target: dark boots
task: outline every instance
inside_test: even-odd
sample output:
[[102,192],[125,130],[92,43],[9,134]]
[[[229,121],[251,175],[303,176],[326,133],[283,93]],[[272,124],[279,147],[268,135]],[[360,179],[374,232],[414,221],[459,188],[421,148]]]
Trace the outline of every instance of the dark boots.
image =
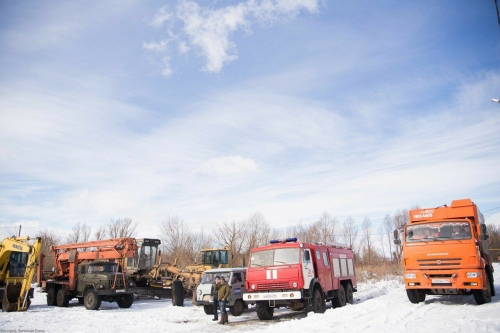
[[228,317],[227,313],[222,313],[221,316],[221,320],[217,323],[221,324],[225,325],[223,324],[228,323]]

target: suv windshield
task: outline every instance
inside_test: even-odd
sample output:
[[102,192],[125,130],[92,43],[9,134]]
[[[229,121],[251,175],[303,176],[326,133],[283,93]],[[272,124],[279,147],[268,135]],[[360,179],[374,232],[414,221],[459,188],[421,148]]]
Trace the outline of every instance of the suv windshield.
[[300,259],[300,248],[286,248],[284,249],[277,249],[260,251],[252,253],[251,258],[250,267],[257,267],[270,266],[283,265],[298,264]]
[[202,279],[201,284],[211,284],[215,282],[215,277],[217,276],[221,277],[223,276],[224,277],[226,282],[229,282],[230,280],[231,272],[205,272]]
[[406,242],[425,242],[435,240],[440,240],[455,239],[460,240],[471,239],[471,232],[469,223],[465,221],[457,221],[453,222],[442,222],[423,224],[408,226],[406,229]]

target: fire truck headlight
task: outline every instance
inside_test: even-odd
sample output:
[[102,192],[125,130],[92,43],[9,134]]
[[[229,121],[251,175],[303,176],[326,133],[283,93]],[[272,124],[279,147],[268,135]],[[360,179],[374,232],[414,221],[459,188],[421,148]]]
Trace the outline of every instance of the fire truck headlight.
[[410,279],[414,279],[416,278],[416,274],[414,273],[406,273],[405,276],[405,278]]
[[479,272],[467,272],[466,276],[468,277],[466,278],[477,278],[481,276],[481,273]]
[[297,282],[293,282],[292,285],[293,288],[296,288],[298,286]]
[[255,290],[256,289],[255,284],[252,284],[251,287],[252,290]]

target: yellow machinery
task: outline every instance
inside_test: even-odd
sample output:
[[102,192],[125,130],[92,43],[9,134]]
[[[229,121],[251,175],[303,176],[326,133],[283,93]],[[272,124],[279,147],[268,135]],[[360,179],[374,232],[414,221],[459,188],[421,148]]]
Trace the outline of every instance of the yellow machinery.
[[4,239],[0,244],[0,300],[3,312],[22,311],[26,311],[31,303],[29,297],[33,295],[33,290],[31,287],[31,282],[35,274],[42,245],[41,238],[36,238],[32,244],[29,243],[30,237],[10,237]]

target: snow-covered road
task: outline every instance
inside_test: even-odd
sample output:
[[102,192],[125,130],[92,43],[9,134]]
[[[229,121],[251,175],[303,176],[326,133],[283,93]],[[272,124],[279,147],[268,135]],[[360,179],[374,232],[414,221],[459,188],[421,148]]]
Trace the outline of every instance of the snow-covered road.
[[0,333],[7,332],[119,332],[219,332],[223,331],[272,332],[414,332],[500,332],[500,266],[495,263],[495,286],[497,293],[491,303],[477,306],[472,296],[427,296],[426,302],[416,305],[410,303],[407,299],[403,284],[398,279],[359,284],[354,304],[335,309],[328,308],[324,314],[304,313],[293,313],[285,309],[275,311],[275,318],[271,321],[259,321],[252,309],[238,317],[229,316],[230,325],[225,326],[219,325],[212,321],[212,317],[205,314],[202,307],[193,306],[187,299],[184,307],[173,307],[170,299],[136,299],[131,309],[120,309],[113,303],[103,302],[100,311],[88,311],[74,299],[68,308],[48,307],[46,303],[45,294],[37,292],[28,311],[16,313],[0,313]]

